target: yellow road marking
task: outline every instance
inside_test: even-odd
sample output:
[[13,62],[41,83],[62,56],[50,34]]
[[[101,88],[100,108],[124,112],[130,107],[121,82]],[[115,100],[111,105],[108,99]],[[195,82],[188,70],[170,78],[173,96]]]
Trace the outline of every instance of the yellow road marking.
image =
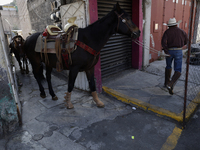
[[175,147],[180,136],[182,132],[182,129],[181,129],[177,127],[175,127],[172,133],[167,139],[165,143],[163,145],[161,149],[162,150],[173,150]]
[[[103,90],[108,94],[114,96],[112,97],[116,97],[119,100],[125,103],[137,105],[139,107],[145,110],[148,110],[158,114],[159,115],[165,116],[173,119],[178,121],[179,122],[183,122],[183,112],[179,113],[178,114],[165,109],[157,106],[153,105],[150,104],[139,100],[135,98],[132,98],[116,91],[110,88],[103,86]],[[187,121],[191,117],[193,113],[196,109],[197,107],[200,103],[200,91],[195,98],[195,99],[190,102],[187,106],[186,111],[186,118],[185,118]]]
[[179,122],[183,121],[182,120],[182,116],[180,116],[180,115],[165,109],[161,108],[157,106],[152,105],[148,103],[141,101],[135,98],[132,98],[116,91],[107,87],[103,86],[103,90],[107,93],[113,96],[114,97],[115,97],[119,100],[126,103],[131,104],[129,103],[136,105],[141,108],[145,110],[148,110],[156,113],[160,115],[166,116],[178,121]]

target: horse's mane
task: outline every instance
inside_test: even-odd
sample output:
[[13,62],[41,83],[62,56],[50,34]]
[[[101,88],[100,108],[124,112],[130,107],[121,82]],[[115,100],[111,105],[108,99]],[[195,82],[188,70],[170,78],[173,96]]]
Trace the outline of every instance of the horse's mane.
[[86,27],[87,28],[91,27],[97,24],[100,24],[105,20],[112,15],[115,10],[111,10],[108,14],[94,22],[94,23],[91,24]]

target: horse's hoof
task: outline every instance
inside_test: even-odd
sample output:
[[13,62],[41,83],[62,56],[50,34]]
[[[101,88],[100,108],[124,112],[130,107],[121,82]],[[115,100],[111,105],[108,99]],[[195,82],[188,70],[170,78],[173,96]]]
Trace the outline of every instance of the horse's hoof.
[[104,108],[105,107],[104,103],[103,105],[97,105],[98,108]]
[[96,104],[98,106],[96,107],[102,108],[106,107],[105,106],[103,102],[99,100]]
[[65,107],[66,105],[67,109],[73,109],[74,107],[72,103],[71,104],[67,104],[66,102]]
[[46,95],[40,94],[40,97],[45,98],[46,98]]
[[51,99],[55,101],[59,99],[58,98],[57,96],[53,96],[55,97],[51,97],[53,98]]
[[26,71],[26,74],[29,74],[29,71]]
[[75,106],[69,107],[67,105],[67,109],[73,109],[74,107]]

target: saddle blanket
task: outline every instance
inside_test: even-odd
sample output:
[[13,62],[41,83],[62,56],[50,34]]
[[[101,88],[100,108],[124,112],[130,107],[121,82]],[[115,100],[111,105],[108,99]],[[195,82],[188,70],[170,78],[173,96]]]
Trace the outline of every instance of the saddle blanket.
[[[42,35],[40,35],[37,40],[36,42],[35,51],[37,52],[41,52],[41,49],[43,53],[44,51],[44,47],[45,43],[43,37],[42,39]],[[56,53],[55,48],[55,41],[47,41],[46,43],[47,49],[47,53]]]

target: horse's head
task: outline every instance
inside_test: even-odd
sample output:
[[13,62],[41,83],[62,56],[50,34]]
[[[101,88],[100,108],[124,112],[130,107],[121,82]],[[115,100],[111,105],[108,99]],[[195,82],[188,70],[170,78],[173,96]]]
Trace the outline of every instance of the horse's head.
[[116,15],[118,19],[117,27],[116,28],[116,32],[122,34],[128,35],[132,37],[134,39],[140,36],[140,31],[138,27],[133,23],[129,15],[122,9],[120,7],[118,3],[118,1],[116,5],[115,5],[113,10]]
[[23,46],[25,41],[24,40],[21,36],[17,35],[19,36],[15,36],[12,40],[12,43],[10,44],[11,52],[18,53],[20,57],[22,57],[26,54],[24,54]]

